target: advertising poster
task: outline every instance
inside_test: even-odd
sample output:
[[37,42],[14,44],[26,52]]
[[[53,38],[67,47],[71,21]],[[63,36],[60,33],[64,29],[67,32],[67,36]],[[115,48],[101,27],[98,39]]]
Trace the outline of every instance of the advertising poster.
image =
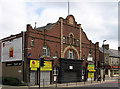
[[1,54],[2,62],[9,62],[14,61],[18,61],[22,60],[22,37],[14,39],[12,39],[14,40],[2,42],[1,49]]

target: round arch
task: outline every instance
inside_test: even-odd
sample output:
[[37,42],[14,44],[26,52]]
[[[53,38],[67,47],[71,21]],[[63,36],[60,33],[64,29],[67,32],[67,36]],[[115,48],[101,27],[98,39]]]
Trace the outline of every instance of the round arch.
[[70,48],[74,50],[75,51],[76,51],[78,58],[79,60],[80,56],[79,58],[79,53],[77,49],[73,46],[68,46],[64,49],[63,54],[63,59],[65,56],[66,51]]

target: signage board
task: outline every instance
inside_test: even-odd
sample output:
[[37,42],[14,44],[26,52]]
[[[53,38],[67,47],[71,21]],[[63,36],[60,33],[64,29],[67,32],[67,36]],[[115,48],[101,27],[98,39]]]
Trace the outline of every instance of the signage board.
[[16,38],[10,41],[8,41],[2,42],[1,47],[1,58],[2,62],[9,62],[14,61],[18,61],[22,60],[22,37],[18,38]]
[[45,61],[44,65],[46,66],[42,67],[41,68],[40,70],[43,71],[52,71],[52,61]]
[[[42,71],[52,71],[52,61],[43,61],[45,62],[44,65],[46,66],[44,66],[39,69]],[[30,66],[31,70],[37,71],[37,68],[39,68],[39,60],[30,60]]]
[[95,72],[97,70],[89,70],[89,72]]
[[111,68],[118,68],[116,69],[120,68],[120,66],[111,66]]
[[6,66],[21,66],[22,64],[22,62],[20,61],[15,61],[13,62],[6,62]]
[[87,69],[90,70],[94,70],[95,68],[96,67],[92,64],[88,65]]
[[88,73],[88,78],[94,78],[94,73]]
[[30,67],[33,68],[39,68],[39,60],[30,60]]

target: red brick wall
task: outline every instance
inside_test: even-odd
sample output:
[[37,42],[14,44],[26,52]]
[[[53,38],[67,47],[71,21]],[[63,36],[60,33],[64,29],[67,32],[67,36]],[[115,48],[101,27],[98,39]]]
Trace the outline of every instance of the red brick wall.
[[[27,48],[31,48],[31,50],[27,50],[27,56],[30,53],[33,55],[29,58],[33,58],[37,59],[39,58],[38,55],[39,53],[42,57],[43,53],[44,37],[44,33],[46,34],[45,37],[46,41],[45,41],[47,46],[48,46],[50,50],[50,56],[52,57],[47,59],[52,59],[53,55],[54,57],[55,55],[56,50],[58,53],[58,58],[62,57],[61,56],[61,42],[60,44],[61,40],[61,23],[58,21],[53,27],[52,26],[50,30],[39,32],[41,31],[33,30],[33,28],[29,25],[27,25],[26,40],[27,38],[26,47]],[[82,35],[81,39],[82,38],[81,40],[82,44],[81,43],[82,51],[82,55],[81,55],[82,57],[85,56],[85,61],[83,62],[83,66],[85,66],[87,60],[88,54],[90,52],[90,48],[91,50],[92,55],[94,61],[95,59],[95,44],[92,43],[87,37],[85,33],[82,28],[81,35],[82,33],[81,37]],[[67,43],[67,38],[71,32],[74,36],[73,38],[80,40],[79,38],[80,34],[80,25],[76,23],[75,21],[73,25],[70,25],[68,22],[68,18],[70,17],[65,18],[67,19],[63,19],[63,36],[66,36],[66,41]],[[97,60],[99,60],[99,43],[96,43],[96,50]],[[80,46],[76,46],[72,45],[73,46],[77,49],[77,50],[80,55]],[[31,46],[31,39],[33,38],[35,39],[34,46]],[[65,43],[64,45],[63,43],[63,52],[64,50],[67,46],[71,46],[70,45]],[[57,63],[59,67],[59,61],[56,59],[54,62],[54,66]],[[65,57],[66,59],[67,57],[67,52],[66,50]],[[77,54],[75,51],[76,59],[78,59]],[[73,41],[74,43],[74,40]]]

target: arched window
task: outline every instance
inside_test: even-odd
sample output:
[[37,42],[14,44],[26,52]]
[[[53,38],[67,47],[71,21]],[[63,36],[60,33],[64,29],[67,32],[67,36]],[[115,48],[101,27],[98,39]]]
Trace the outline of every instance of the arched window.
[[73,35],[71,33],[70,38],[70,44],[73,44]]
[[31,46],[34,46],[34,38],[32,38],[31,41]]
[[43,47],[43,56],[50,56],[50,52],[49,48],[45,45]]
[[66,38],[67,37],[63,36],[63,43],[66,43]]
[[69,44],[69,37],[67,37],[67,44]]
[[75,54],[73,50],[71,48],[67,53],[67,58],[70,59],[75,59]]

